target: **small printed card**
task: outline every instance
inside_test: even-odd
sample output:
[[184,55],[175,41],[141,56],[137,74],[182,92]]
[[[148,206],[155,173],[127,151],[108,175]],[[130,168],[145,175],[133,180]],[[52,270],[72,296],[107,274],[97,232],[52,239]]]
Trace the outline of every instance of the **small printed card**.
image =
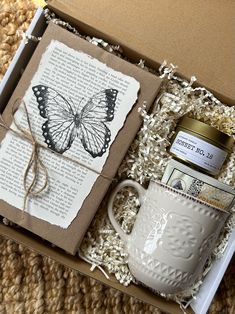
[[[2,130],[2,140],[0,152],[0,197],[5,204],[10,205],[10,210],[3,206],[2,215],[73,253],[77,245],[89,224],[113,177],[141,122],[139,118],[136,106],[141,106],[144,100],[149,108],[157,93],[160,83],[158,78],[116,57],[62,29],[54,24],[50,24],[47,29],[31,60],[4,113],[11,128],[19,131],[16,125],[12,122],[11,111],[16,99],[21,98],[20,104],[14,116],[14,120],[19,124],[20,128],[27,131],[30,123],[32,133],[39,146],[40,159],[45,167],[48,175],[46,188],[40,193],[29,196],[25,209],[25,186],[30,186],[33,176],[33,165],[25,179],[24,174],[32,152],[32,143],[10,131]],[[56,239],[59,230],[71,230],[70,236],[74,235],[75,225],[77,225],[76,234],[68,246],[68,240]],[[37,174],[37,182],[35,190],[39,189],[44,183],[44,173],[39,166]],[[48,228],[43,232],[43,226]],[[79,216],[78,224],[75,223]]]
[[230,186],[223,183],[209,176],[199,172],[173,159],[171,159],[168,164],[163,175],[162,182],[169,186],[182,191],[188,194],[213,206],[225,210],[229,210],[233,205],[235,201],[235,189]]

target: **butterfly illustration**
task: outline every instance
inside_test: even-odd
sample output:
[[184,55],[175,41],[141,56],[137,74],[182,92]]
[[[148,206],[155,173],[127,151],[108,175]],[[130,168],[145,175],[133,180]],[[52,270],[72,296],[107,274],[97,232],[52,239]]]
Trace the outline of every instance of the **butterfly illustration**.
[[74,109],[74,105],[58,92],[52,88],[44,85],[39,85],[31,87],[37,100],[40,115],[47,120],[42,126],[42,130],[45,141],[49,148],[59,153],[63,153],[70,148],[76,137],[79,137],[84,148],[93,158],[103,155],[106,151],[111,138],[111,132],[104,122],[109,122],[113,120],[114,116],[114,109],[116,102],[118,91],[115,89],[105,89],[94,95],[86,102],[82,109],[78,110],[78,108]]

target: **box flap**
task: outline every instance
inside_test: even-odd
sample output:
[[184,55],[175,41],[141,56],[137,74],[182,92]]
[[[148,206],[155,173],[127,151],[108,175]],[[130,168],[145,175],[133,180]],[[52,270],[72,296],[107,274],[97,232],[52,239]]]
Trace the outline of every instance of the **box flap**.
[[235,7],[235,2],[228,0],[224,1],[218,0],[199,1],[171,0],[124,1],[106,0],[72,0],[68,1],[62,0],[49,0],[49,6],[57,13],[61,13],[62,17],[72,17],[74,22],[79,20],[81,27],[88,26],[101,32],[108,38],[112,35],[113,40],[128,48],[136,51],[148,59],[161,63],[164,59],[177,65],[184,76],[196,75],[200,84],[204,85],[221,96],[223,101],[234,104],[235,98],[235,42],[234,37],[235,21],[234,17]]

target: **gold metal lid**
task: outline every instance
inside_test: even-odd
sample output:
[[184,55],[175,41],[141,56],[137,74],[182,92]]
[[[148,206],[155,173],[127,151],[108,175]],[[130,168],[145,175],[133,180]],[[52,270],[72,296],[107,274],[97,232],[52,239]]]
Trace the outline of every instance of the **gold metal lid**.
[[199,135],[209,139],[209,140],[214,142],[218,145],[223,147],[228,150],[232,150],[233,145],[234,143],[234,139],[230,136],[227,134],[222,132],[215,128],[195,119],[190,118],[186,116],[185,116],[179,121],[178,126],[180,127],[195,133]]

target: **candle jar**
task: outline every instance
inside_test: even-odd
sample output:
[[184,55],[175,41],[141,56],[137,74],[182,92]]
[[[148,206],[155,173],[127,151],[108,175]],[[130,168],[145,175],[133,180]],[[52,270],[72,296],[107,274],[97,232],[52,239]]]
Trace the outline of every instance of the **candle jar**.
[[180,121],[176,129],[176,133],[173,139],[170,149],[170,153],[177,159],[201,171],[214,176],[218,175],[221,168],[229,153],[231,152],[234,141],[232,137],[200,121],[187,117],[183,117]]

